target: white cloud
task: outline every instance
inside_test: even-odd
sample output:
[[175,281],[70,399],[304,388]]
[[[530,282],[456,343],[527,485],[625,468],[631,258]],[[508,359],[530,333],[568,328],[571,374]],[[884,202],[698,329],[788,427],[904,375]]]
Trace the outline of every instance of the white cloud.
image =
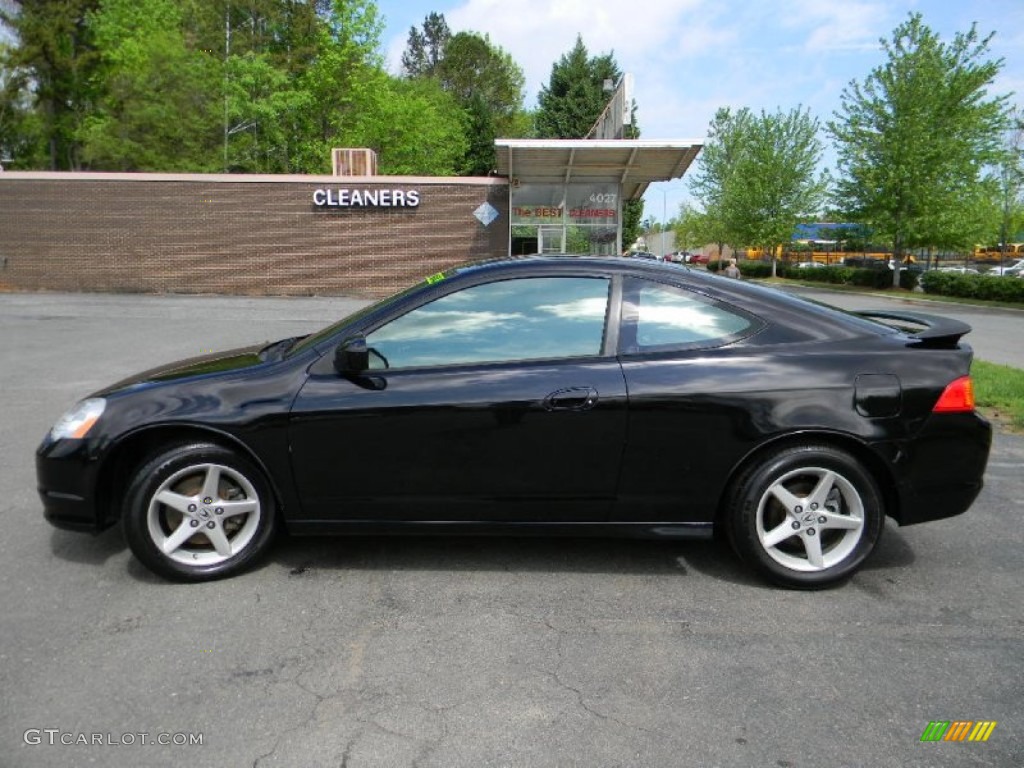
[[[662,49],[667,52],[677,50],[682,42],[680,32],[696,25],[704,0],[651,0],[633,9],[617,0],[524,0],[511,4],[505,0],[469,0],[444,13],[452,29],[468,29],[489,34],[493,41],[511,53],[524,70],[530,98],[534,97],[539,89],[549,78],[553,64],[572,48],[579,33],[591,55],[613,52],[621,67],[631,72],[629,63],[655,60],[663,56]],[[687,16],[693,17],[694,24],[686,24]]]
[[813,53],[837,50],[878,50],[878,38],[893,24],[886,22],[892,4],[873,2],[836,2],[832,0],[794,0],[780,8],[784,25],[791,29],[805,31],[798,36],[802,49]]

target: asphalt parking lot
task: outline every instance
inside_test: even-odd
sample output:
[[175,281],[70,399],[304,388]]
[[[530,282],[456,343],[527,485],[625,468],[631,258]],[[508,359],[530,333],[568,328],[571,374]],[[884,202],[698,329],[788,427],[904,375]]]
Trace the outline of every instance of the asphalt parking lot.
[[[960,518],[903,529],[890,525],[868,566],[843,587],[815,594],[774,590],[751,578],[724,547],[713,543],[514,539],[285,539],[258,569],[233,580],[190,586],[163,583],[130,558],[117,528],[95,537],[53,530],[43,519],[35,488],[33,450],[53,421],[78,398],[133,371],[201,352],[311,331],[356,306],[343,299],[269,299],[168,296],[0,294],[0,388],[5,404],[0,439],[0,766],[347,766],[770,766],[1024,766],[1024,437],[998,433],[982,497]],[[920,742],[929,721],[997,721],[988,742]],[[1024,315],[1008,313],[1009,338],[1021,339]]]

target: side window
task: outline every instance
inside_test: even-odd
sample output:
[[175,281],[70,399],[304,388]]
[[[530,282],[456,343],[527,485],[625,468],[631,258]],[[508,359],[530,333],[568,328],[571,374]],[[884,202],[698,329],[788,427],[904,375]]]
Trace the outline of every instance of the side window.
[[624,307],[623,350],[628,354],[681,346],[716,346],[742,337],[756,330],[754,320],[702,296],[681,288],[645,281],[634,281],[627,291],[627,300]]
[[474,286],[442,297],[398,317],[367,336],[367,344],[377,354],[370,354],[373,367],[396,368],[600,355],[603,343],[610,282],[605,278],[538,277],[513,279]]

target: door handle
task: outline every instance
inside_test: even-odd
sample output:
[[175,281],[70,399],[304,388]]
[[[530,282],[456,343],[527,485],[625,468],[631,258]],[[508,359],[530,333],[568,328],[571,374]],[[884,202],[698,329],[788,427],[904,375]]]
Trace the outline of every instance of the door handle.
[[558,390],[548,395],[543,402],[544,408],[549,411],[564,410],[575,410],[579,411],[588,410],[595,406],[599,398],[597,390],[592,387],[571,387]]

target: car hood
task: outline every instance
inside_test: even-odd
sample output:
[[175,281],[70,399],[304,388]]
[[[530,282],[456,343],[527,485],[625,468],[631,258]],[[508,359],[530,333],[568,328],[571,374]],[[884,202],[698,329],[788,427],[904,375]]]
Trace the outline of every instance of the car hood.
[[131,376],[113,384],[96,393],[99,396],[159,383],[236,371],[263,364],[260,351],[268,346],[264,343],[190,358],[169,363]]

